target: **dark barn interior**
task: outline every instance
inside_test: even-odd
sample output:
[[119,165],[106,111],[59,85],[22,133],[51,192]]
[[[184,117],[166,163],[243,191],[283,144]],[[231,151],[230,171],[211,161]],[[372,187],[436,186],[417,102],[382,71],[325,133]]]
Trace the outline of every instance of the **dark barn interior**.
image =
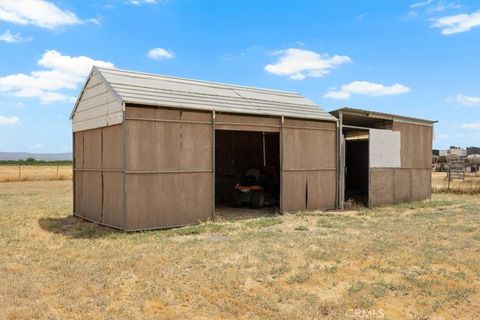
[[353,199],[357,203],[361,203],[368,206],[369,172],[369,148],[368,133],[356,132],[345,133],[346,138],[345,141],[345,200]]
[[216,130],[215,135],[215,203],[221,206],[231,206],[235,185],[244,181],[244,177],[249,170],[254,169],[258,170],[262,176],[266,178],[273,191],[268,193],[276,200],[271,205],[278,206],[279,202],[279,172],[280,164],[279,133],[269,133],[246,131]]

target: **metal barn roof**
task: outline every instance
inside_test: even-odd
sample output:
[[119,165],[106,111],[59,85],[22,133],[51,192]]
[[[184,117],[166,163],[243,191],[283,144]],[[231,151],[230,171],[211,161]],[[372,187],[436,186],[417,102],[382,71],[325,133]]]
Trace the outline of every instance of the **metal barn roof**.
[[394,114],[380,112],[348,107],[345,107],[329,112],[338,118],[340,113],[345,113],[353,115],[357,115],[363,117],[372,119],[395,120],[400,122],[413,123],[418,123],[430,125],[438,121],[435,121],[424,119],[405,116]]
[[[116,69],[93,67],[91,74],[98,73],[112,89],[121,102],[135,104],[213,111],[221,112],[275,116],[281,116],[332,121],[337,121],[337,119],[310,100],[297,93],[272,90],[188,79]],[[83,92],[83,90],[73,110],[73,115]]]

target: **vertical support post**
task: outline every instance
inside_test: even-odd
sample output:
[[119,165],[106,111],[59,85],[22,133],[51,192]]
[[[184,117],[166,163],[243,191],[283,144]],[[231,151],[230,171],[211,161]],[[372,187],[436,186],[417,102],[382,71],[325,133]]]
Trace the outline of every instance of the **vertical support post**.
[[262,132],[262,149],[263,163],[264,168],[266,165],[266,145],[265,136],[265,132]]
[[128,223],[127,202],[127,175],[126,173],[128,169],[127,162],[127,156],[128,148],[126,142],[127,141],[126,136],[126,107],[124,102],[123,105],[123,116],[122,127],[123,161],[123,174],[124,186],[123,190],[124,194],[123,212],[124,216],[124,230],[128,231]]
[[284,162],[284,116],[282,116],[281,119],[281,125],[279,138],[280,152],[280,209],[280,213],[284,213]]
[[345,186],[345,145],[343,133],[343,115],[340,111],[339,116],[339,127],[338,132],[339,132],[338,136],[339,142],[338,140],[339,152],[339,170],[338,183],[339,205],[339,209],[344,210]]
[[372,207],[371,200],[371,194],[370,190],[371,182],[371,175],[370,158],[371,142],[370,135],[370,129],[366,132],[368,132],[368,157],[367,155],[368,162],[367,160],[368,166],[368,186],[367,190],[368,194],[368,199],[367,204],[368,202],[368,208],[370,208]]
[[216,145],[215,141],[216,121],[216,116],[215,111],[212,111],[212,213],[211,215],[213,220],[217,219],[216,218],[215,201],[215,145]]
[[18,170],[19,174],[19,180],[21,177],[21,164],[19,164],[19,172]]
[[[76,212],[76,207],[75,209],[76,203],[76,199],[75,195],[76,193],[75,174],[75,168],[76,164],[75,153],[76,155],[75,148],[76,148],[75,143],[75,132],[72,131],[72,177],[72,184],[73,196],[72,194],[73,202],[72,206],[73,214],[77,213]],[[58,172],[57,170],[57,174],[58,176]]]

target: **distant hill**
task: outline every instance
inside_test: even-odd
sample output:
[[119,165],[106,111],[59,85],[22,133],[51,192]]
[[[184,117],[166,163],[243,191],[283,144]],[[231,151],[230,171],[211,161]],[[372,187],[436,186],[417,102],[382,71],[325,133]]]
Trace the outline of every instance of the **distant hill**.
[[23,160],[29,158],[33,158],[37,160],[49,161],[62,160],[72,160],[72,153],[39,153],[17,152],[0,152],[0,160]]

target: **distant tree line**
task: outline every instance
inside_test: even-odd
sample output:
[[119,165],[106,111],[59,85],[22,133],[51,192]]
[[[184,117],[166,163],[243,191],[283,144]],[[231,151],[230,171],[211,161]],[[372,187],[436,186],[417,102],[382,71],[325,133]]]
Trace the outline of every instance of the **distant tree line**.
[[467,155],[476,154],[480,154],[480,147],[475,147],[471,146],[473,147],[467,147]]
[[0,165],[9,165],[13,166],[22,165],[26,165],[47,166],[58,166],[56,165],[64,166],[71,165],[74,163],[70,160],[57,160],[51,161],[37,160],[33,158],[27,158],[23,160],[0,160]]

